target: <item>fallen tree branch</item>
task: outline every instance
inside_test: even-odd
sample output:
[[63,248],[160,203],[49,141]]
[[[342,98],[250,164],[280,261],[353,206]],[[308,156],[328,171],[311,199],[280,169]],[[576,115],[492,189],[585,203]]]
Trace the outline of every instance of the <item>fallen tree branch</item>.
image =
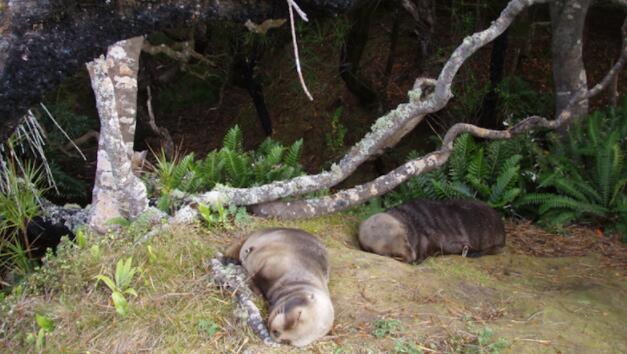
[[627,61],[627,17],[622,27],[623,39],[623,46],[620,57],[603,79],[590,90],[573,96],[566,107],[554,121],[538,116],[532,116],[523,120],[506,130],[495,130],[478,127],[471,124],[457,123],[447,131],[440,149],[424,156],[407,162],[386,175],[379,177],[371,182],[338,192],[332,195],[319,198],[289,202],[276,201],[251,207],[254,214],[265,217],[275,217],[285,219],[311,217],[337,212],[363,203],[370,198],[385,194],[410,178],[433,170],[443,165],[448,159],[453,149],[453,143],[456,137],[463,133],[467,133],[477,137],[494,140],[510,139],[538,128],[554,130],[567,124],[573,118],[572,109],[581,101],[593,97],[605,89],[622,69]]
[[422,120],[426,114],[433,113],[443,108],[453,96],[451,90],[452,82],[458,70],[468,57],[504,32],[514,19],[524,8],[534,4],[547,2],[549,0],[512,0],[493,23],[485,30],[468,37],[459,45],[443,68],[437,81],[429,79],[419,79],[408,94],[410,102],[402,104],[377,120],[367,135],[360,141],[337,163],[332,165],[331,169],[315,175],[300,176],[286,181],[277,181],[266,185],[248,188],[235,188],[218,185],[211,192],[189,197],[189,202],[212,204],[216,203],[242,205],[252,205],[275,201],[285,197],[301,195],[333,187],[351,175],[362,163],[379,154],[386,148],[393,146]]
[[215,258],[211,259],[211,266],[213,274],[213,279],[216,285],[235,295],[239,307],[246,312],[246,319],[248,324],[256,335],[262,340],[264,344],[271,346],[279,346],[270,336],[268,330],[259,310],[252,300],[254,295],[247,285],[246,281],[248,274],[244,268],[235,264],[224,264],[222,255],[218,253]]

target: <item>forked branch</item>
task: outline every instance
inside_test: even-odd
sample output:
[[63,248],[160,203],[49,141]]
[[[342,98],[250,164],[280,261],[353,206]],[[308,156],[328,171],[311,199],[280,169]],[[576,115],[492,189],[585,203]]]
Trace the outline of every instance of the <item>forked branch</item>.
[[437,81],[429,79],[419,79],[414,87],[409,93],[409,102],[400,105],[385,115],[377,119],[369,133],[356,144],[351,149],[338,163],[332,165],[331,169],[315,175],[300,176],[289,180],[275,182],[251,188],[233,188],[219,185],[212,191],[189,198],[190,202],[214,204],[216,203],[242,205],[252,205],[275,201],[282,198],[301,195],[333,187],[348,177],[364,162],[381,153],[385,149],[393,146],[410,131],[428,114],[436,112],[444,107],[453,96],[451,90],[452,82],[458,70],[468,57],[503,33],[521,11],[525,8],[537,3],[543,3],[548,0],[512,0],[489,28],[466,38],[453,53],[441,72]]
[[554,130],[569,123],[573,116],[572,111],[573,107],[581,101],[592,97],[606,89],[613,79],[623,68],[627,60],[627,18],[622,27],[623,43],[620,57],[602,80],[591,89],[583,93],[573,96],[566,107],[554,121],[538,116],[531,116],[523,120],[506,130],[495,130],[482,128],[471,124],[461,123],[456,124],[447,131],[440,149],[426,155],[410,161],[402,165],[386,175],[379,177],[371,182],[324,197],[292,202],[272,202],[253,207],[253,212],[263,217],[294,218],[312,217],[343,210],[362,203],[371,198],[385,194],[410,178],[436,169],[446,163],[452,151],[455,138],[461,134],[467,133],[477,137],[494,140],[509,139],[539,128]]

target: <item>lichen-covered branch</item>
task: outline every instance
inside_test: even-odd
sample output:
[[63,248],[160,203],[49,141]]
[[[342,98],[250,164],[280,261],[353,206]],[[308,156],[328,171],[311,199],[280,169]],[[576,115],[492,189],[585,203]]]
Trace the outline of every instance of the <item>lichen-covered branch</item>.
[[240,205],[252,205],[274,201],[285,197],[301,195],[333,187],[348,177],[364,162],[380,153],[386,148],[393,146],[422,120],[425,115],[442,109],[452,97],[451,86],[456,73],[467,58],[479,49],[500,35],[524,8],[533,4],[546,2],[548,0],[512,0],[489,28],[466,38],[453,53],[441,72],[437,81],[426,79],[420,79],[409,93],[409,102],[400,105],[376,121],[367,135],[360,141],[337,163],[332,165],[331,169],[315,175],[301,176],[288,180],[275,182],[261,186],[249,188],[233,188],[219,185],[212,191],[189,198],[191,202],[209,203],[224,203]]
[[132,39],[118,42],[110,47],[106,58],[102,56],[87,64],[91,80],[101,124],[98,148],[96,174],[89,224],[96,232],[105,233],[108,228],[107,222],[111,219],[118,217],[133,219],[144,211],[148,205],[146,188],[142,181],[132,173],[131,162],[136,111],[136,101],[138,62],[143,38],[138,37]]
[[580,101],[590,98],[607,88],[611,81],[623,68],[627,60],[627,17],[622,27],[623,37],[623,47],[619,59],[600,82],[588,91],[574,95],[555,121],[537,116],[528,117],[506,130],[495,130],[478,127],[472,124],[460,123],[456,124],[448,130],[443,140],[442,147],[436,151],[408,162],[389,173],[370,182],[356,187],[338,192],[332,195],[319,198],[289,202],[274,202],[253,206],[251,211],[260,216],[288,219],[295,218],[312,217],[340,211],[361,204],[371,198],[385,194],[410,178],[433,170],[443,165],[448,159],[453,148],[453,143],[456,137],[463,133],[468,133],[474,136],[487,139],[509,139],[538,128],[557,129],[568,124],[574,118],[573,111],[578,105]]
[[244,310],[247,316],[247,322],[255,334],[262,340],[264,344],[271,346],[279,346],[270,336],[268,330],[259,310],[252,300],[253,295],[247,284],[248,274],[244,268],[235,264],[224,264],[222,255],[218,253],[215,258],[211,259],[211,266],[213,274],[213,280],[218,286],[235,295],[239,307]]
[[289,202],[271,202],[253,206],[251,210],[255,215],[266,217],[275,217],[283,219],[306,218],[337,212],[362,203],[371,198],[382,195],[390,191],[411,177],[434,170],[446,163],[451,151],[447,149],[441,149],[414,160],[407,162],[386,175],[381,176],[370,182],[353,188],[341,191],[332,195],[319,198]]

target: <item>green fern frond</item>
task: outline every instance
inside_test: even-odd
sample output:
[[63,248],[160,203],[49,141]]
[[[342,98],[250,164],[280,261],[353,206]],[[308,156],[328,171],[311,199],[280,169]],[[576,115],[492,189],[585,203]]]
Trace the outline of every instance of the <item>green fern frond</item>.
[[280,145],[279,145],[272,147],[272,148],[268,153],[265,158],[266,162],[267,163],[271,166],[278,165],[282,160],[284,151],[284,147]]
[[490,195],[491,193],[490,188],[479,179],[474,176],[470,174],[466,176],[466,179],[473,188],[478,192],[482,199]]
[[483,148],[480,148],[477,153],[475,153],[468,167],[468,171],[467,178],[471,176],[473,180],[478,181],[484,181],[487,174],[487,166],[484,157],[484,152]]
[[595,170],[594,177],[596,184],[596,186],[599,191],[603,205],[608,205],[610,196],[612,169],[612,152],[609,147],[603,146],[598,149],[595,155]]
[[503,193],[507,190],[508,186],[515,184],[519,173],[519,166],[514,166],[502,172],[498,177],[495,184],[493,186],[488,201],[495,203],[501,198]]
[[602,118],[600,112],[596,111],[589,115],[587,119],[587,137],[591,143],[591,147],[595,147],[599,145],[602,137],[600,132],[599,125]]
[[243,152],[243,135],[241,130],[239,126],[235,124],[235,126],[228,130],[224,138],[223,143],[223,147],[228,149],[234,152]]
[[456,182],[453,182],[451,186],[456,193],[457,194],[465,198],[473,198],[473,200],[476,196],[476,192],[474,191],[467,185],[462,182]]
[[555,196],[555,194],[547,193],[531,193],[521,197],[515,204],[517,207],[529,205],[540,205],[546,202]]
[[612,206],[617,205],[619,200],[620,196],[624,196],[624,190],[627,185],[627,177],[621,179],[617,182],[614,185],[611,199],[608,206]]
[[204,160],[198,165],[197,169],[197,173],[200,179],[203,183],[203,187],[208,189],[212,189],[216,184],[222,180],[222,174],[224,166],[224,160],[219,157],[218,153],[214,150],[207,154]]
[[453,181],[462,182],[463,178],[466,174],[468,165],[473,153],[476,151],[476,145],[473,138],[470,134],[464,133],[455,140],[453,152],[448,162],[449,174],[452,180]]
[[269,153],[272,148],[280,144],[274,140],[270,137],[267,137],[259,146],[256,151],[257,153],[262,155],[266,155]]
[[585,194],[580,191],[577,187],[578,183],[568,178],[561,177],[555,179],[552,184],[557,190],[567,195],[583,202],[587,202],[589,201]]
[[302,151],[303,144],[304,142],[302,138],[292,144],[285,156],[284,161],[285,165],[290,166],[295,168],[301,165],[299,163]]
[[503,172],[508,170],[512,168],[516,168],[520,169],[520,162],[522,159],[522,155],[517,154],[513,154],[515,155],[512,155],[504,161],[498,171],[499,174],[502,174]]
[[553,197],[545,201],[539,208],[539,213],[543,214],[552,209],[565,209],[580,213],[587,213],[592,214],[603,217],[607,215],[607,209],[594,204],[586,203],[579,201],[569,197],[557,195],[553,195]]
[[510,141],[493,141],[488,144],[486,150],[486,161],[487,167],[486,176],[488,179],[492,179],[496,178],[497,174],[501,173],[503,170],[509,168],[503,166],[505,160],[515,154],[515,150],[512,145]]
[[244,187],[249,181],[249,163],[247,156],[243,154],[240,154],[225,147],[220,152],[220,156],[224,161],[224,167],[228,183],[235,187]]
[[437,200],[438,199],[450,199],[454,197],[454,192],[451,187],[447,182],[443,182],[438,180],[432,180],[431,183],[435,192]]
[[576,212],[571,210],[566,210],[558,209],[546,214],[542,216],[542,223],[553,226],[558,226],[570,224],[571,222],[580,217],[580,214]]
[[498,201],[498,206],[495,206],[495,208],[501,208],[512,203],[522,192],[522,189],[518,188],[511,188],[513,189],[509,189],[504,193],[501,195],[499,203]]

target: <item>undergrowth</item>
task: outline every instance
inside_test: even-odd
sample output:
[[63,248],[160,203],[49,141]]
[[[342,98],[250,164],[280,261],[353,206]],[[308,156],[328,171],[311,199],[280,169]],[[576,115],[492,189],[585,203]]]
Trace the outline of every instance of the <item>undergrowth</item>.
[[156,204],[161,210],[170,211],[174,208],[177,196],[172,194],[179,193],[193,193],[210,190],[218,184],[228,185],[234,187],[248,187],[265,184],[273,181],[287,179],[301,175],[303,171],[300,160],[304,140],[300,139],[288,147],[268,137],[255,151],[243,151],[243,135],[241,129],[236,125],[228,131],[224,138],[222,149],[210,151],[203,160],[195,160],[195,155],[191,153],[182,157],[177,155],[170,161],[163,152],[158,155],[153,175],[148,175],[146,181],[150,185],[153,180],[157,182],[150,188],[158,199]]
[[530,205],[537,211],[535,216],[545,225],[558,228],[573,221],[594,223],[618,234],[627,235],[627,197],[625,193],[627,182],[627,167],[624,162],[625,152],[627,144],[627,98],[621,108],[594,112],[586,119],[571,126],[565,138],[552,134],[549,138],[549,147],[548,154],[539,160],[540,174],[535,192],[525,196],[517,203],[520,208]]

